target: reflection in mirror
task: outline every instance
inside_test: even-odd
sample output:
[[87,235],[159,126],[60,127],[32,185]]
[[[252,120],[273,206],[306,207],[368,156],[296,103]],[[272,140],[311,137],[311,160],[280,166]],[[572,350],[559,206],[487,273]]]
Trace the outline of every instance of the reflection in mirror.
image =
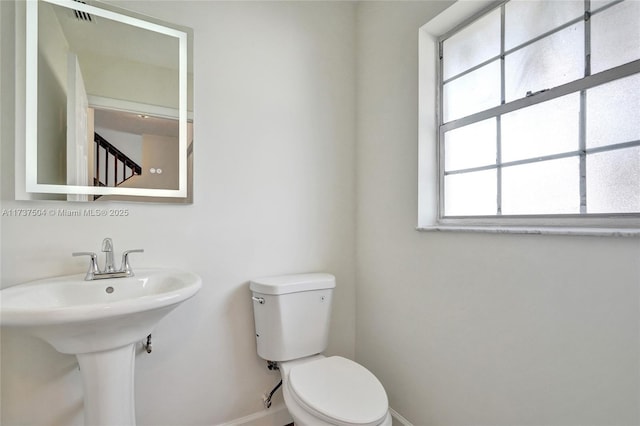
[[190,189],[187,184],[191,182],[192,146],[192,124],[189,119],[188,104],[191,100],[187,56],[189,31],[182,28],[149,21],[98,2],[82,3],[70,0],[42,0],[26,3],[26,119],[25,136],[26,192],[41,194],[36,198],[63,199],[77,201],[134,200],[138,197],[154,197],[150,201],[191,202]]

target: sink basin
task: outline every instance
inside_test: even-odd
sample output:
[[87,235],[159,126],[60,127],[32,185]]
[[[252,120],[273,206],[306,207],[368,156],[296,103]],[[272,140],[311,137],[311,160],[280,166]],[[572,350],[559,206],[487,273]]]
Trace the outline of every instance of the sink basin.
[[202,285],[200,277],[194,273],[171,269],[136,269],[134,277],[84,281],[85,274],[72,275],[38,280],[0,290],[0,325],[20,329],[49,343],[59,352],[76,355],[83,376],[85,413],[85,425],[135,425],[133,378],[136,342],[140,342],[150,334],[158,322],[181,303],[195,295]]
[[84,281],[85,274],[72,275],[39,280],[3,289],[0,293],[0,321],[3,326],[26,327],[27,332],[43,339],[63,353],[75,354],[105,350],[138,341],[148,335],[159,320],[182,302],[195,295],[201,286],[201,278],[193,273],[168,269],[138,269],[134,277]]

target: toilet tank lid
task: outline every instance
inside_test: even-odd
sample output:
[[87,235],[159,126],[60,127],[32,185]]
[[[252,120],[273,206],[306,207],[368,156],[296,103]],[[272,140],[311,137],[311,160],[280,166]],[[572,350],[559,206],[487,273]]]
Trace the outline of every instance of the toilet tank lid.
[[331,289],[335,287],[335,278],[332,274],[324,273],[306,273],[302,274],[296,274],[264,277],[251,280],[250,284],[250,288],[253,292],[270,295],[277,295],[297,292],[326,289]]

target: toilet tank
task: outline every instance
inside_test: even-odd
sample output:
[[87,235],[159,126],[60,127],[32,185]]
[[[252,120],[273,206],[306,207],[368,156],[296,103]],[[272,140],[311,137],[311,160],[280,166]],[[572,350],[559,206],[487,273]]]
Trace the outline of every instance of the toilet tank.
[[267,277],[253,280],[249,283],[252,294],[258,356],[266,360],[275,361],[285,361],[301,358],[319,353],[327,348],[332,297],[336,277],[325,272]]

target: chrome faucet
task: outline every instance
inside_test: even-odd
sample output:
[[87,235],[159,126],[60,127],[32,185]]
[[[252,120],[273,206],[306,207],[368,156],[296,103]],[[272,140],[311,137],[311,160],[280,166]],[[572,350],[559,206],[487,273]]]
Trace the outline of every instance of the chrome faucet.
[[105,238],[102,243],[102,250],[105,254],[105,259],[104,272],[110,273],[115,271],[113,260],[113,244],[111,238]]
[[116,270],[114,266],[113,255],[113,243],[111,238],[105,238],[102,243],[102,251],[105,255],[104,269],[101,271],[99,267],[96,253],[92,252],[76,252],[72,253],[72,256],[79,256],[86,255],[90,257],[90,262],[88,271],[85,277],[85,281],[100,279],[129,277],[134,276],[134,273],[129,262],[129,254],[136,252],[144,252],[144,249],[137,249],[127,250],[123,252],[122,261],[120,269]]

